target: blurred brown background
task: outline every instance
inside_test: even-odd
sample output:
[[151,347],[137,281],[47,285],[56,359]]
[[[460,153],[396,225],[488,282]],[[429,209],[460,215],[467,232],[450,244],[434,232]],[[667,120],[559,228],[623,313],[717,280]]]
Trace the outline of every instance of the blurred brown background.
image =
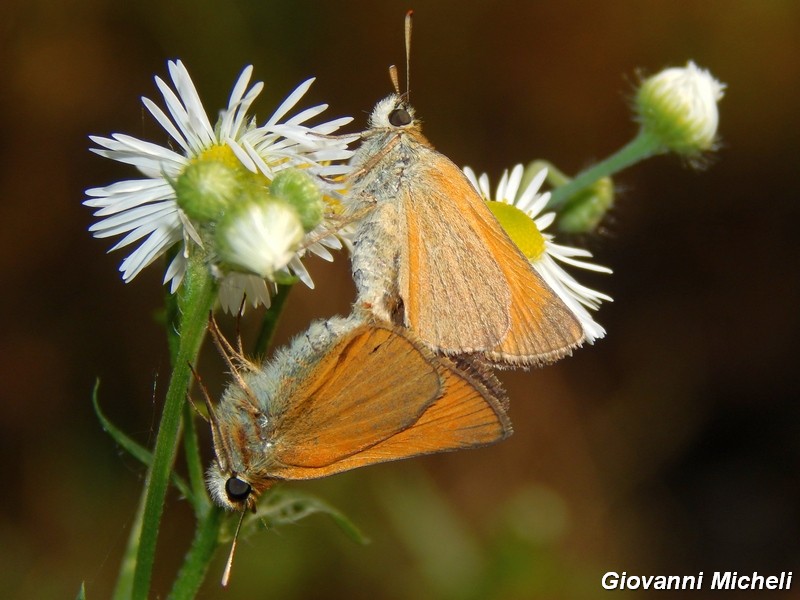
[[[800,426],[796,356],[799,290],[797,159],[800,58],[800,4],[790,1],[442,2],[180,1],[124,3],[100,0],[12,2],[0,7],[0,100],[6,124],[0,147],[0,264],[2,331],[0,338],[0,440],[4,486],[0,498],[0,589],[4,598],[72,598],[85,580],[89,599],[109,597],[141,484],[144,470],[103,434],[90,406],[94,378],[103,380],[99,399],[112,419],[142,443],[151,444],[169,373],[163,333],[152,317],[161,304],[163,267],[154,265],[127,286],[116,273],[125,252],[104,254],[111,242],[89,237],[90,211],[80,204],[84,189],[135,176],[133,170],[89,154],[87,135],[123,132],[162,143],[166,138],[142,107],[139,96],[158,97],[152,76],[165,76],[167,59],[184,59],[213,118],[243,65],[251,63],[267,86],[255,111],[264,118],[293,87],[311,74],[319,77],[304,105],[327,101],[330,117],[351,114],[360,129],[373,103],[391,90],[385,68],[403,61],[402,20],[406,8],[416,9],[411,96],[431,141],[457,163],[488,171],[494,180],[512,164],[545,157],[571,174],[618,148],[635,133],[627,106],[639,68],[649,73],[693,59],[729,85],[721,107],[722,147],[706,170],[696,173],[671,157],[654,159],[618,177],[619,200],[601,236],[584,241],[615,275],[584,278],[616,299],[598,314],[609,336],[552,368],[502,376],[511,394],[515,436],[496,447],[360,470],[325,481],[293,485],[318,494],[348,514],[373,540],[367,548],[353,544],[322,516],[242,542],[230,590],[217,588],[223,555],[211,569],[204,598],[594,598],[604,572],[683,574],[721,570],[775,572],[797,570],[795,587],[800,586]],[[311,318],[347,312],[354,293],[344,253],[332,265],[311,261],[316,291],[297,286],[280,330],[280,341],[304,329]],[[190,508],[172,493],[168,501],[153,597],[164,597],[192,530]],[[223,367],[211,351],[201,365],[213,389],[222,386]],[[799,597],[792,592],[771,592],[769,598]]]

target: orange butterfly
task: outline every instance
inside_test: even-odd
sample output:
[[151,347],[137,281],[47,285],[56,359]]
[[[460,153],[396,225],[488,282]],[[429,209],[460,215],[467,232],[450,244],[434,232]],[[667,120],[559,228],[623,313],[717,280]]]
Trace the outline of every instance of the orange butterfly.
[[509,436],[513,430],[506,414],[507,399],[494,375],[467,359],[451,359],[435,356],[410,333],[395,326],[366,321],[359,315],[317,322],[262,367],[250,363],[228,345],[211,324],[217,340],[228,356],[235,378],[215,408],[208,404],[216,458],[209,470],[207,480],[210,492],[219,505],[234,510],[254,509],[258,496],[277,481],[319,478],[363,466],[415,456],[491,444]]
[[[400,93],[395,69],[390,70],[396,93],[377,103],[369,119],[369,129],[362,134],[362,144],[352,159],[347,204],[354,215],[365,214],[355,231],[352,267],[360,305],[385,320],[409,327],[433,351],[451,355],[475,353],[497,364],[525,365],[546,363],[558,360],[584,341],[584,332],[578,319],[536,272],[502,228],[461,170],[445,156],[435,150],[423,135],[413,109]],[[406,32],[407,53],[410,35],[409,14]]]

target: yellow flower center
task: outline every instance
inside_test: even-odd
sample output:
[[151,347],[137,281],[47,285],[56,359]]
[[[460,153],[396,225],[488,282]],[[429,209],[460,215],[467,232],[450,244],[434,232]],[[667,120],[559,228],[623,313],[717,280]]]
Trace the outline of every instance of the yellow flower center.
[[496,201],[486,201],[487,206],[514,243],[530,261],[537,261],[545,252],[545,240],[532,219],[516,206]]
[[264,186],[268,186],[272,181],[259,171],[254,173],[247,169],[227,144],[215,144],[202,151],[190,161],[194,164],[205,162],[217,162],[233,170],[237,173],[239,177],[243,176],[255,184]]
[[215,144],[206,149],[193,159],[193,162],[212,161],[219,162],[228,167],[234,169],[238,169],[242,168],[242,164],[228,144]]

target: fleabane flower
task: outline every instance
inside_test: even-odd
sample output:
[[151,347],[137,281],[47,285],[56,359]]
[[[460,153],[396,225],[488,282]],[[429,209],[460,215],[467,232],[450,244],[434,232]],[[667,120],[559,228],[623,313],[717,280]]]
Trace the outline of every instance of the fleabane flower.
[[713,77],[708,70],[700,68],[690,60],[684,68],[668,68],[644,80],[636,93],[635,104],[638,119],[644,131],[654,136],[669,150],[693,158],[706,151],[713,149],[716,141],[719,118],[717,105],[724,95],[725,85]]
[[550,193],[538,194],[539,189],[546,176],[546,170],[540,171],[530,182],[524,190],[520,189],[524,169],[520,163],[510,171],[504,172],[493,195],[488,176],[484,173],[478,178],[470,167],[464,167],[464,173],[508,234],[537,272],[578,319],[584,331],[586,340],[590,343],[606,335],[604,328],[594,321],[587,308],[596,310],[603,301],[612,301],[610,297],[578,283],[559,263],[598,272],[611,273],[610,269],[580,259],[592,257],[591,253],[586,250],[558,244],[553,241],[554,236],[544,231],[555,221],[555,213],[543,211],[550,197]]
[[[163,146],[119,133],[106,137],[91,136],[97,154],[136,167],[144,177],[87,190],[85,204],[93,208],[98,221],[89,228],[96,238],[123,236],[111,250],[137,244],[119,268],[126,283],[175,245],[179,248],[166,270],[164,281],[174,293],[183,281],[189,253],[196,249],[208,253],[214,273],[220,278],[220,300],[225,310],[238,310],[244,293],[252,304],[268,304],[275,283],[260,271],[237,271],[235,266],[215,264],[214,231],[225,215],[259,186],[266,195],[268,186],[283,169],[303,169],[333,202],[339,193],[332,181],[346,172],[346,161],[352,153],[346,146],[355,138],[329,135],[353,119],[346,117],[311,126],[305,124],[325,110],[327,105],[318,105],[286,118],[314,82],[312,78],[299,85],[260,127],[248,112],[265,85],[261,81],[251,85],[252,65],[245,68],[234,85],[226,108],[220,112],[216,125],[212,125],[187,70],[181,61],[168,62],[171,85],[157,76],[155,81],[164,101],[166,111],[146,97],[142,103],[170,137],[170,146]],[[300,259],[307,250],[332,261],[328,248],[341,248],[341,241],[333,235],[320,235],[327,225],[320,219],[313,243],[294,242],[285,269],[313,288],[313,283]],[[279,236],[281,244],[296,237],[296,228],[282,233],[271,225],[262,231]],[[265,246],[275,245],[273,240],[264,240]]]

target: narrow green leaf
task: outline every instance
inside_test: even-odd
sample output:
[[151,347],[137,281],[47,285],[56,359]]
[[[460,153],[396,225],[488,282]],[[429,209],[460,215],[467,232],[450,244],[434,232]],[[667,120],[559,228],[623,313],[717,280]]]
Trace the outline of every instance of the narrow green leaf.
[[434,596],[444,598],[474,598],[472,591],[477,588],[487,567],[487,556],[473,528],[453,508],[437,487],[434,481],[421,470],[409,466],[401,480],[393,476],[374,479],[376,497],[382,501],[386,513],[407,550],[421,568],[429,589]]
[[82,582],[81,585],[80,589],[77,596],[76,595],[76,600],[86,600],[85,589],[85,582]]
[[[133,440],[108,420],[99,407],[98,392],[100,383],[98,378],[95,383],[92,395],[92,400],[95,412],[99,420],[104,431],[110,435],[117,443],[133,457],[149,467],[152,462],[152,454],[145,448]],[[177,473],[171,472],[171,478],[172,482],[182,495],[188,499],[194,505],[194,496],[190,488],[184,480]]]
[[350,539],[357,543],[365,545],[371,542],[352,521],[341,512],[319,498],[292,490],[274,490],[259,503],[256,514],[247,522],[248,528],[252,528],[263,522],[269,527],[292,524],[317,513],[328,516]]
[[212,308],[217,296],[217,283],[209,272],[204,253],[189,256],[186,274],[179,292],[178,302],[181,316],[180,341],[165,399],[151,463],[146,481],[146,495],[142,529],[134,577],[132,595],[134,600],[146,600],[150,595],[150,588],[156,552],[157,541],[167,490],[181,438],[182,410],[191,381],[191,370],[189,365],[196,362],[206,331],[208,313]]
[[133,582],[135,570],[143,519],[145,497],[144,488],[141,493],[134,519],[129,533],[124,554],[123,554],[117,579],[111,600],[130,600],[132,594]]

